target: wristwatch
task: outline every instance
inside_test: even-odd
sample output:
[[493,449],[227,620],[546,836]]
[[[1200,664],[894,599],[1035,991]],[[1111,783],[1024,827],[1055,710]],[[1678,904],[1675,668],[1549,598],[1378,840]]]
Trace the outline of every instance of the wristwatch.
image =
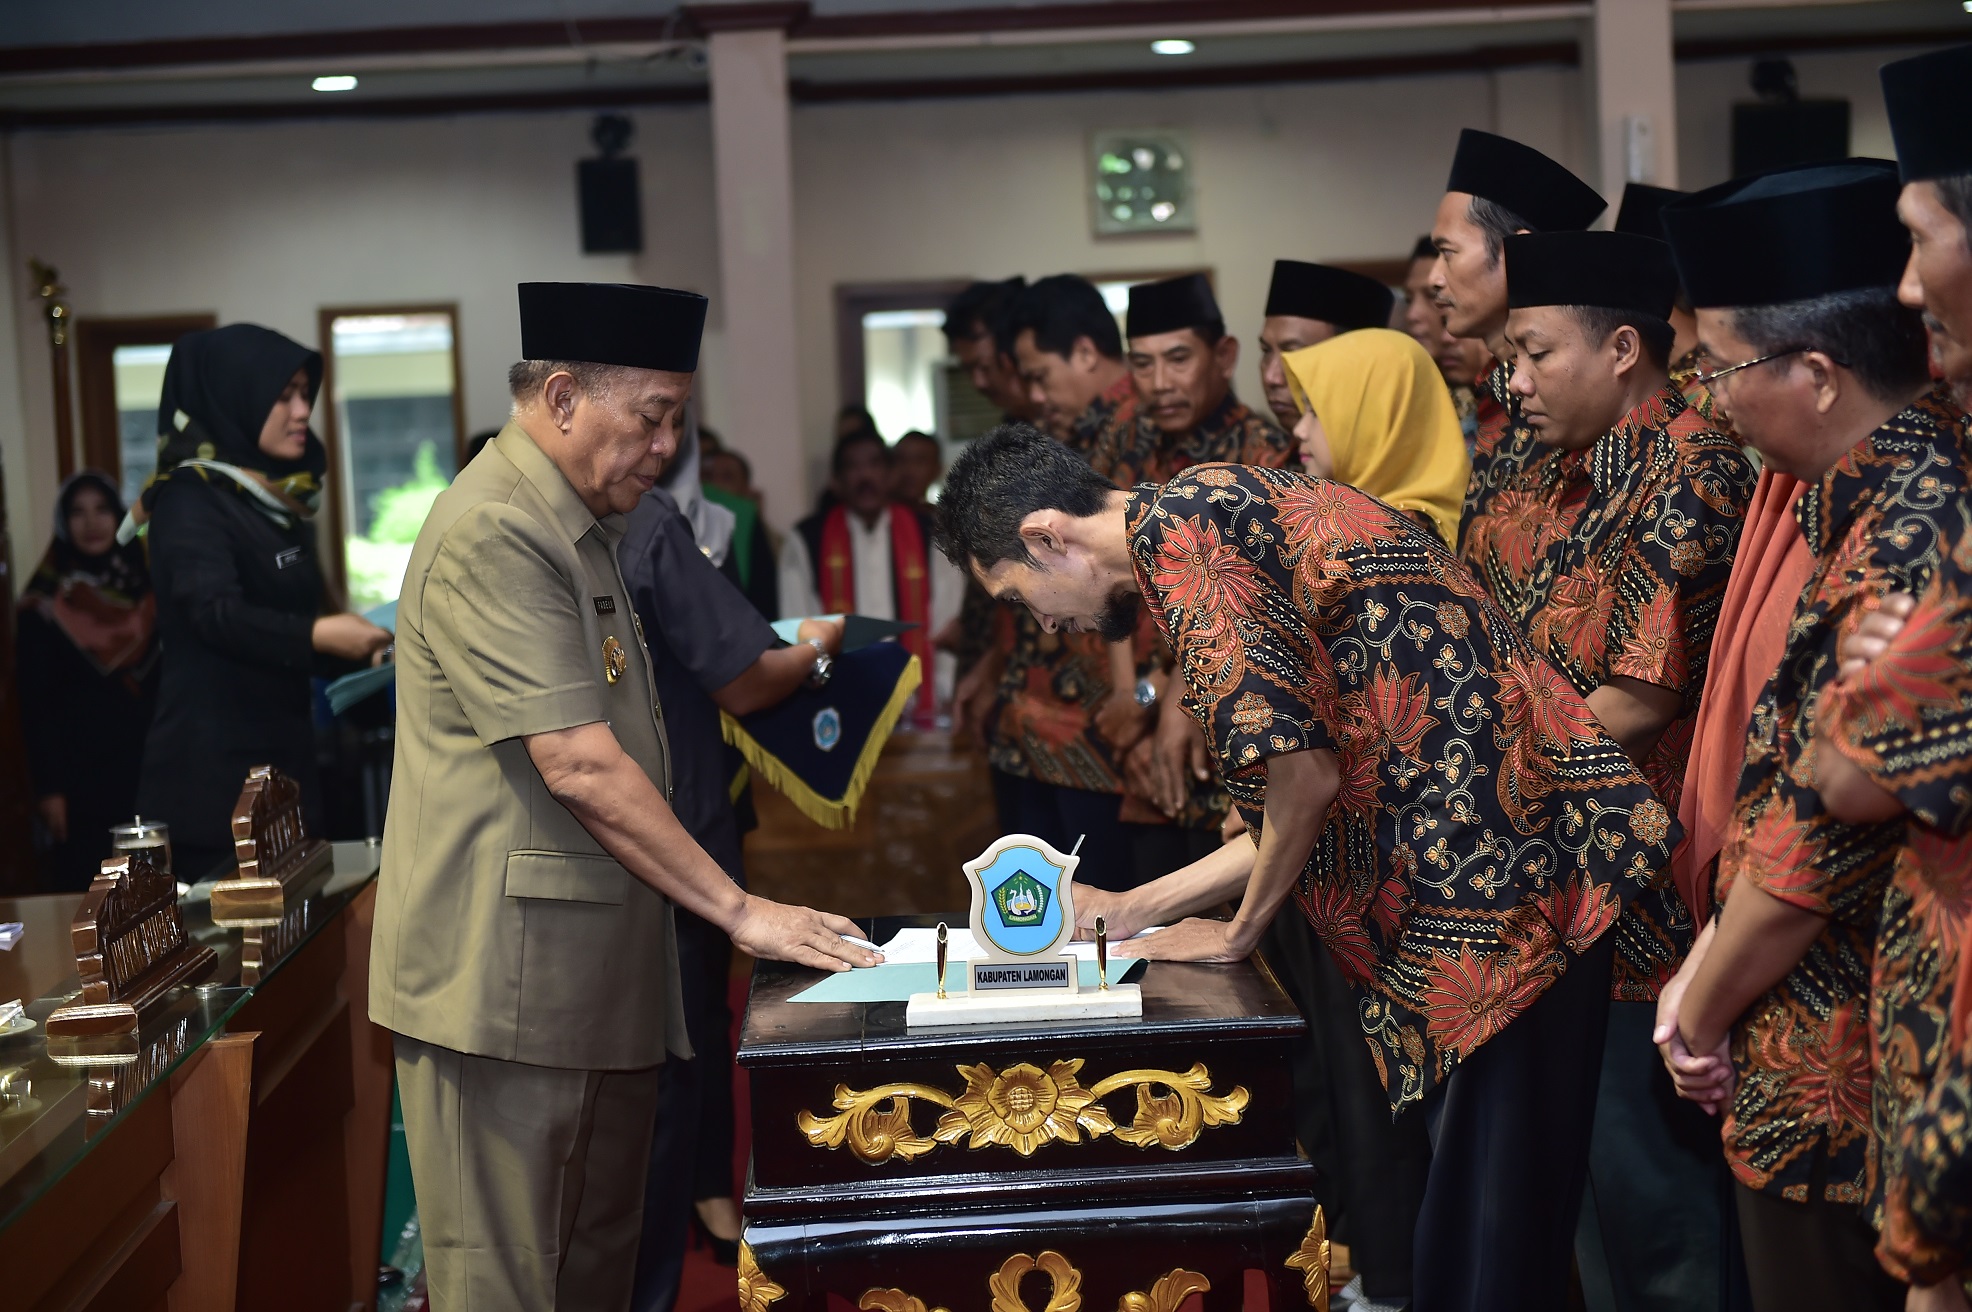
[[820,689],[828,684],[832,676],[833,661],[823,641],[817,637],[804,640],[815,649],[815,660],[813,668],[806,682],[810,688]]
[[1147,678],[1140,678],[1136,683],[1134,695],[1137,703],[1142,707],[1147,709],[1155,706],[1158,700],[1158,693],[1154,684]]

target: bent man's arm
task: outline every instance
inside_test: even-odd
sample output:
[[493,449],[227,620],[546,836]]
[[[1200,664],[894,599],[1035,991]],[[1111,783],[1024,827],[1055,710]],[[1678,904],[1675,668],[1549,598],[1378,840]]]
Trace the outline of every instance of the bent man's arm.
[[[1339,765],[1335,754],[1324,747],[1272,756],[1266,760],[1267,792],[1262,831],[1238,910],[1231,921],[1187,920],[1143,941],[1144,957],[1168,960],[1237,961],[1250,955],[1302,872],[1325,823],[1327,810],[1340,785]],[[1181,879],[1204,866],[1222,880],[1231,877],[1232,860],[1223,849],[1166,879]]]
[[1677,717],[1683,708],[1683,696],[1675,690],[1626,676],[1611,676],[1605,683],[1588,694],[1585,702],[1607,734],[1619,744],[1634,763],[1640,765],[1653,749],[1664,731]]
[[596,722],[523,737],[523,744],[552,796],[567,808],[604,849],[636,877],[684,908],[717,926],[750,955],[831,970],[877,964],[882,958],[843,939],[860,931],[845,917],[768,901],[744,892],[688,834],[650,778],[623,750],[606,723]]
[[766,650],[737,677],[709,693],[715,703],[728,714],[739,717],[777,705],[805,684],[814,672],[816,652],[808,639],[820,638],[832,658],[840,654],[844,624],[840,621],[807,620],[798,629],[799,640],[795,645]]
[[1696,1055],[1716,1052],[1741,1014],[1797,966],[1826,926],[1829,917],[1782,900],[1747,878],[1735,882],[1720,914],[1713,942],[1683,996],[1677,1021],[1687,1048]]

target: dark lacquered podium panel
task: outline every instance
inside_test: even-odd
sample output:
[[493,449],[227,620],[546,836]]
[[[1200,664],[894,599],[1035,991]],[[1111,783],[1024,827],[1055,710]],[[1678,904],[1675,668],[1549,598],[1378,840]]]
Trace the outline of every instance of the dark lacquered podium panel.
[[[1072,1298],[1095,1312],[1169,1312],[1195,1291],[1209,1309],[1240,1307],[1245,1270],[1265,1272],[1276,1310],[1326,1304],[1326,1245],[1314,1213],[1313,1171],[1295,1149],[1287,1045],[1305,1023],[1258,961],[1230,967],[1153,963],[1143,969],[1144,1016],[1130,1019],[908,1030],[904,1004],[792,1004],[821,973],[776,963],[757,967],[737,1060],[750,1073],[753,1159],[745,1200],[742,1312],[781,1312],[776,1303],[818,1309],[830,1293],[873,1312],[983,1312],[1021,1302],[1033,1312],[1062,1312]],[[875,920],[873,941],[935,917]]]

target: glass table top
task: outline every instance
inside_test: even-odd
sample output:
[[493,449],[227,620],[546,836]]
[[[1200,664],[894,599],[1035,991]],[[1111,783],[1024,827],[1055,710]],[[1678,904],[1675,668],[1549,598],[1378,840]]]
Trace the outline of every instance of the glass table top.
[[0,1230],[17,1220],[197,1049],[219,1032],[250,998],[375,878],[381,848],[373,841],[333,843],[333,867],[290,896],[281,924],[251,930],[217,925],[210,916],[210,881],[197,885],[179,901],[189,941],[213,950],[217,961],[202,979],[174,990],[142,1019],[135,1043],[110,1057],[77,1058],[51,1053],[44,1029],[47,1016],[80,992],[69,926],[84,895],[76,892],[0,899],[0,922],[20,921],[24,932],[10,951],[0,951],[0,1002],[20,999],[33,1026],[0,1035]]

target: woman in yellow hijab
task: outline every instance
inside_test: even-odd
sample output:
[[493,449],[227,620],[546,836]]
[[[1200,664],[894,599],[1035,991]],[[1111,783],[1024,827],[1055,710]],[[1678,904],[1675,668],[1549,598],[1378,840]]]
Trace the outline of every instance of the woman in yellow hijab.
[[1449,547],[1454,546],[1471,462],[1448,388],[1429,354],[1409,335],[1379,327],[1347,332],[1282,357],[1293,394],[1303,413],[1294,430],[1307,472],[1350,485],[1433,525]]

